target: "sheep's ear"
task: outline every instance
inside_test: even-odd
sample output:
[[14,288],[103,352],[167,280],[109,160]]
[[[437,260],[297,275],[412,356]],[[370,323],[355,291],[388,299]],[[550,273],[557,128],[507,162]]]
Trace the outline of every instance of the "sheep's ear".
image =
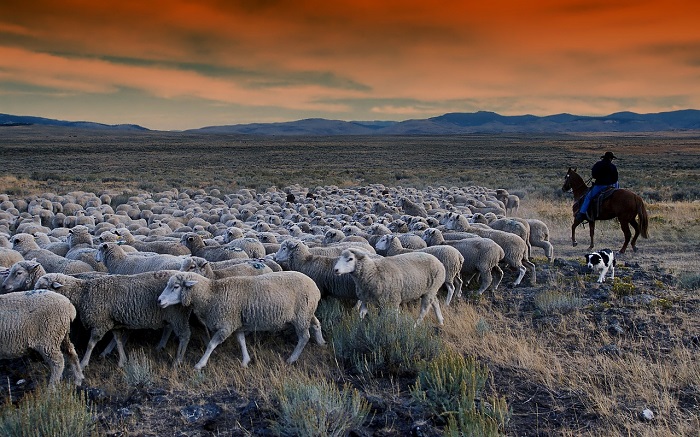
[[[204,260],[201,264],[201,267],[204,267],[208,265],[209,263],[209,261],[208,260]],[[195,282],[196,284],[196,281]]]
[[56,281],[52,281],[51,286],[54,289],[59,289],[63,287],[63,284],[60,282]]
[[35,261],[35,260],[31,262],[33,263],[30,270],[32,272],[33,272],[41,268],[41,264]]
[[199,282],[195,280],[186,280],[184,283],[184,284],[188,289],[192,287]]

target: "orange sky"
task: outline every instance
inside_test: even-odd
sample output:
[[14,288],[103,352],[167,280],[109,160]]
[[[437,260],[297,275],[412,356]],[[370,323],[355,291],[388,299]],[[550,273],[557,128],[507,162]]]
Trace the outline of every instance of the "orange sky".
[[27,0],[0,3],[0,113],[111,123],[136,123],[154,129],[182,129],[212,125],[294,120],[312,117],[347,120],[400,120],[429,117],[449,112],[494,111],[505,115],[570,113],[585,115],[606,115],[616,111],[657,112],[700,107],[700,1],[593,0],[403,1],[330,1],[220,0],[162,1]]

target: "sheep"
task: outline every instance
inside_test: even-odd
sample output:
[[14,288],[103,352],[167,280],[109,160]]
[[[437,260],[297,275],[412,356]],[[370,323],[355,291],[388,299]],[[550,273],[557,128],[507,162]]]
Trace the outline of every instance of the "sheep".
[[513,194],[509,194],[505,189],[496,189],[496,198],[503,203],[506,209],[506,213],[512,216],[513,215],[517,214],[520,202],[519,196]]
[[31,350],[38,351],[50,368],[49,386],[53,386],[61,379],[65,364],[63,352],[67,354],[70,368],[71,367],[75,385],[81,385],[84,377],[78,361],[78,356],[69,336],[70,324],[76,317],[76,309],[66,297],[48,290],[31,290],[0,295],[0,359],[8,359],[21,357]]
[[550,234],[549,229],[545,223],[537,219],[526,219],[530,226],[530,242],[531,246],[539,247],[543,249],[550,264],[554,262],[554,250],[552,245],[549,240]]
[[529,260],[531,254],[530,235],[530,224],[524,219],[515,217],[513,218],[502,218],[489,221],[488,226],[494,229],[515,234],[522,238],[525,242],[527,246],[527,256]]
[[314,280],[320,291],[322,296],[330,295],[339,298],[357,300],[357,294],[354,280],[349,275],[339,276],[334,274],[334,266],[337,259],[337,255],[328,256],[324,255],[314,254],[308,246],[299,240],[290,239],[283,242],[280,247],[279,251],[275,254],[275,260],[286,265],[289,270],[297,271],[305,274]]
[[[503,249],[491,239],[483,238],[476,236],[460,240],[445,240],[442,233],[437,229],[432,228],[425,230],[423,236],[428,246],[447,245],[452,246],[464,256],[461,271],[463,281],[468,284],[474,276],[478,274],[480,278],[480,284],[477,294],[481,294],[489,288],[496,291],[503,277],[503,271],[498,265],[505,255]],[[461,286],[457,291],[457,298],[461,298]],[[448,299],[446,305],[450,304]]]
[[131,232],[126,228],[117,228],[112,232],[119,237],[118,241],[123,242],[139,251],[173,255],[177,256],[182,255],[187,255],[191,254],[190,250],[178,241],[168,240],[142,241],[135,238]]
[[14,264],[25,259],[20,253],[15,250],[10,248],[0,247],[0,267],[10,267]]
[[231,276],[254,276],[273,272],[273,270],[261,260],[242,260],[244,261],[225,268],[214,270],[210,262],[203,258],[193,256],[184,259],[180,267],[180,271],[197,273],[210,279],[219,279]]
[[502,231],[485,229],[475,226],[471,226],[466,218],[462,215],[453,215],[448,221],[446,227],[453,230],[464,231],[476,234],[482,237],[489,238],[495,241],[504,251],[505,255],[503,260],[520,273],[512,285],[515,286],[519,285],[527,271],[526,267],[530,268],[532,273],[530,280],[531,285],[536,285],[536,276],[535,265],[528,260],[527,255],[527,246],[524,240],[520,237],[514,234]]
[[437,298],[437,291],[445,281],[445,268],[437,258],[431,254],[420,252],[407,253],[384,258],[374,259],[366,252],[359,249],[350,248],[343,250],[334,267],[334,273],[338,275],[349,274],[355,282],[357,295],[362,302],[360,309],[361,318],[367,313],[367,303],[376,303],[381,311],[388,308],[398,310],[401,304],[421,298],[421,307],[416,324],[420,324],[431,305],[440,325],[444,325],[444,321]]
[[[110,275],[89,279],[80,279],[61,274],[46,274],[37,281],[35,288],[45,288],[66,296],[77,309],[83,326],[90,331],[90,338],[84,356],[80,363],[82,370],[88,365],[93,350],[98,341],[111,330],[128,329],[158,329],[167,327],[157,349],[164,348],[171,329],[178,336],[179,344],[175,360],[175,365],[182,362],[190,336],[190,328],[189,324],[190,310],[182,307],[163,309],[157,303],[157,298],[166,285],[169,278],[177,272],[173,270],[161,270],[131,275]],[[122,368],[126,361],[121,333],[114,332],[119,357],[118,366]]]
[[13,265],[10,269],[7,276],[0,287],[0,293],[5,293],[29,290],[33,289],[37,280],[46,273],[41,264],[34,260],[22,260]]
[[324,345],[320,323],[314,314],[320,299],[320,291],[311,278],[299,272],[275,272],[257,276],[234,277],[212,280],[192,272],[181,272],[171,277],[158,299],[159,305],[163,308],[178,304],[191,309],[213,334],[202,357],[195,366],[196,371],[205,367],[213,350],[234,332],[242,350],[242,367],[247,367],[251,359],[248,353],[245,340],[245,333],[257,331],[279,331],[290,322],[294,326],[298,339],[297,345],[286,363],[292,363],[297,360],[308,342],[311,330],[318,345]]
[[70,249],[68,243],[64,241],[56,241],[56,239],[51,239],[48,234],[42,232],[38,232],[34,234],[33,233],[35,241],[42,249],[46,249],[60,256],[65,257],[69,250]]
[[410,253],[416,251],[429,253],[438,258],[445,268],[446,275],[444,284],[447,291],[447,297],[444,305],[449,305],[455,290],[461,290],[463,283],[461,273],[464,257],[457,248],[443,245],[439,246],[427,247],[415,250],[404,248],[401,244],[400,240],[394,235],[384,235],[378,241],[376,247],[378,254],[386,256],[392,256],[404,253]]
[[94,257],[96,250],[93,246],[93,240],[92,236],[89,232],[88,228],[82,225],[78,225],[70,229],[69,231],[67,240],[69,249],[65,256],[68,259],[80,260],[88,264],[96,271],[106,272],[107,270],[104,264],[97,262]]
[[[215,246],[206,246],[201,236],[195,232],[185,233],[181,238],[181,244],[185,245],[190,251],[192,255],[207,259],[209,261],[221,261],[231,259],[249,258],[248,254],[243,250],[237,247]],[[261,255],[264,256],[265,252]]]
[[403,196],[399,201],[399,205],[406,213],[413,216],[424,217],[424,218],[428,216],[424,206],[414,202],[409,199]]
[[110,242],[98,244],[98,249],[95,255],[96,261],[104,263],[107,269],[110,274],[133,274],[161,270],[178,270],[184,257],[162,254],[151,254],[149,255],[137,253],[129,255],[122,248],[119,244]]
[[48,272],[56,272],[68,274],[87,272],[95,270],[91,266],[84,262],[77,260],[70,260],[56,254],[48,250],[39,248],[32,235],[24,233],[19,233],[12,236],[13,249],[19,252],[26,259],[36,259],[44,268]]

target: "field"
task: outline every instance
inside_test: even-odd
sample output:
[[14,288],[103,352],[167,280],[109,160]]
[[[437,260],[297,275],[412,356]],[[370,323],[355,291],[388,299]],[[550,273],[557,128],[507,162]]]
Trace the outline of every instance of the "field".
[[[89,131],[17,126],[0,128],[0,192],[19,197],[35,193],[115,190],[129,193],[218,188],[223,194],[245,188],[340,186],[349,188],[375,184],[416,188],[477,185],[506,189],[521,196],[520,216],[541,219],[550,226],[557,261],[549,266],[540,249],[532,250],[538,273],[536,286],[507,287],[510,271],[498,293],[465,299],[444,309],[445,325],[438,328],[430,314],[420,330],[406,329],[372,341],[396,346],[410,340],[419,344],[417,355],[403,356],[402,366],[367,361],[362,369],[341,348],[356,343],[347,333],[358,328],[355,312],[326,302],[318,311],[329,346],[322,348],[310,342],[295,365],[283,363],[292,349],[293,335],[249,335],[248,345],[253,361],[248,369],[240,368],[240,350],[234,338],[219,347],[202,373],[191,369],[205,348],[204,332],[195,331],[182,368],[170,368],[176,345],[156,353],[157,332],[132,337],[126,347],[131,359],[124,369],[117,368],[115,355],[102,359],[93,354],[84,385],[99,434],[116,436],[147,435],[275,435],[299,422],[313,422],[338,390],[369,410],[364,422],[351,425],[353,436],[441,435],[451,429],[444,409],[437,409],[428,389],[421,394],[416,382],[430,373],[427,362],[442,362],[431,348],[435,345],[475,361],[483,377],[477,398],[481,415],[495,416],[505,402],[508,418],[499,433],[516,436],[573,435],[700,436],[700,260],[700,134],[607,136],[565,135],[508,135],[429,137],[259,137]],[[644,197],[650,214],[650,238],[638,240],[639,251],[619,255],[617,277],[614,283],[598,284],[583,265],[588,229],[578,229],[579,247],[570,247],[571,195],[560,190],[567,167],[577,167],[582,175],[608,149],[618,155],[621,184]],[[47,369],[36,356],[29,359],[0,361],[0,381],[6,417],[9,397],[16,401],[46,381]],[[597,247],[619,249],[623,238],[616,221],[596,224]],[[302,400],[313,408],[292,414],[286,407],[295,405],[291,393],[305,386],[319,389]],[[655,416],[647,421],[641,413],[648,408]],[[417,308],[407,307],[403,311],[412,318]],[[9,383],[21,378],[28,380],[21,386]],[[86,343],[75,340],[80,355]],[[444,366],[456,360],[454,353]]]

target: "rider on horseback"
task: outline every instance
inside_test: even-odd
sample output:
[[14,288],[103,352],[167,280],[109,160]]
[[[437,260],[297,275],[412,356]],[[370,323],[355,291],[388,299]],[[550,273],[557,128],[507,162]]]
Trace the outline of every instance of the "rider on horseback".
[[601,158],[592,168],[592,176],[594,183],[592,187],[585,196],[583,200],[576,218],[577,221],[582,221],[588,218],[586,212],[592,199],[602,192],[611,187],[619,188],[618,177],[618,172],[616,167],[611,161],[618,158],[612,152],[608,151]]

